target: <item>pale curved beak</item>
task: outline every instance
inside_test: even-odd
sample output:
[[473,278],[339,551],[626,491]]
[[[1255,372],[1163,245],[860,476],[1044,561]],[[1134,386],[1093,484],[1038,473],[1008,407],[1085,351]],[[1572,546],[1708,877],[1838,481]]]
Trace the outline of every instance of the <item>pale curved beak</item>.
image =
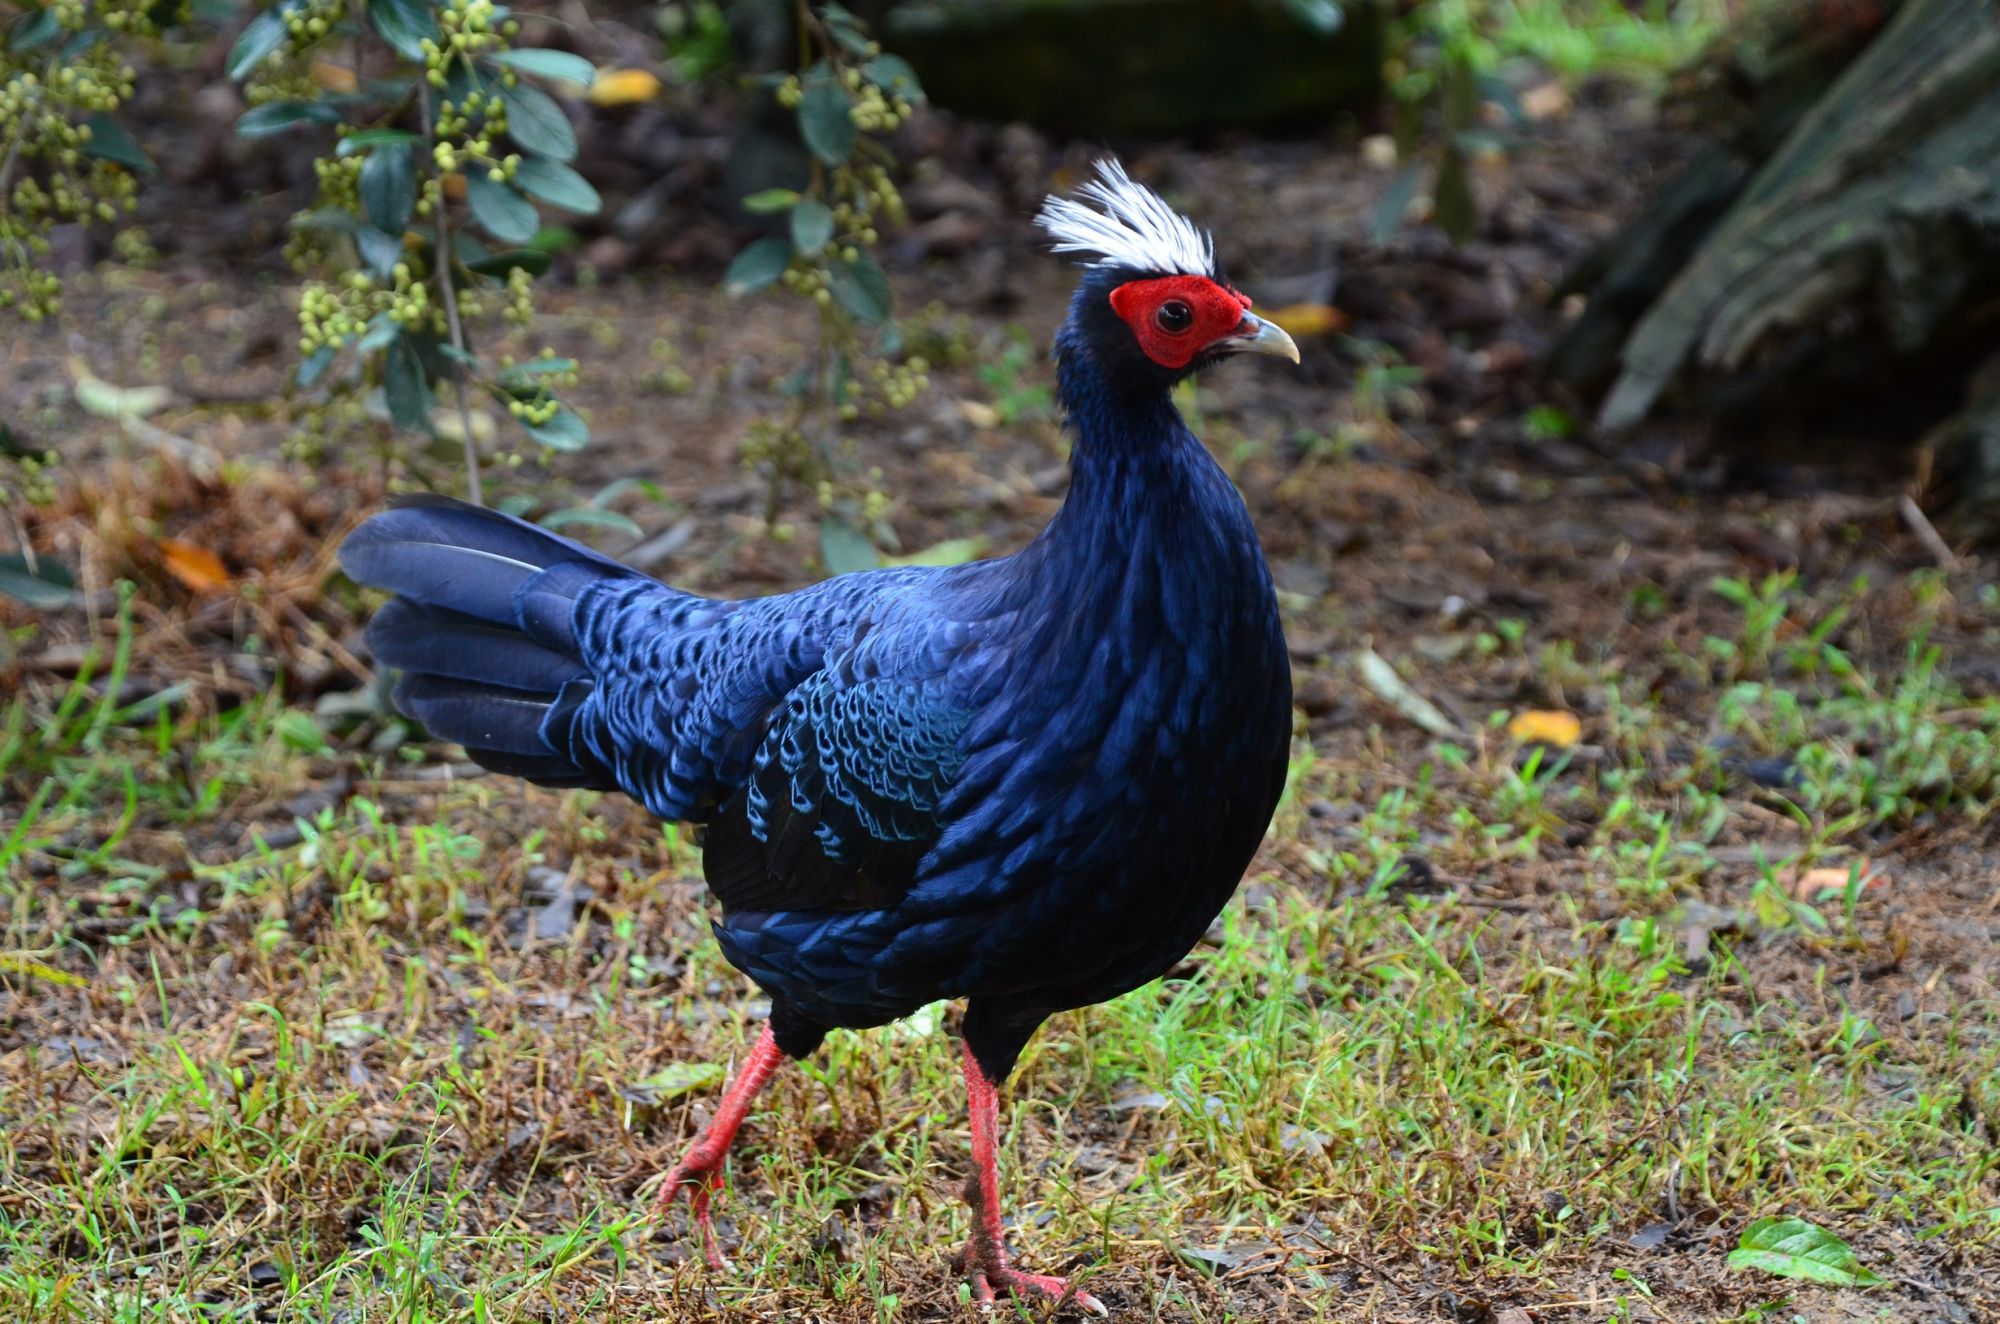
[[1230,353],[1251,352],[1285,357],[1295,364],[1300,363],[1300,354],[1294,341],[1285,331],[1274,323],[1246,311],[1241,322],[1233,333],[1218,342],[1218,347]]

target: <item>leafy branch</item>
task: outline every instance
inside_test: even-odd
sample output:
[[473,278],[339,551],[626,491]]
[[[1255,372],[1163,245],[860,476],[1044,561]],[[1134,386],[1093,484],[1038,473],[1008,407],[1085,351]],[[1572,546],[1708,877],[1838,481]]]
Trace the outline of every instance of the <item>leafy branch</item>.
[[[490,313],[523,328],[534,318],[532,283],[550,264],[538,242],[544,206],[586,216],[600,209],[598,193],[572,165],[578,142],[565,110],[539,83],[587,88],[598,75],[592,63],[567,51],[516,45],[522,23],[491,0],[359,0],[366,28],[347,12],[347,0],[281,0],[248,23],[228,57],[230,74],[247,82],[251,107],[236,125],[240,135],[259,137],[305,129],[333,130],[334,153],[317,161],[317,205],[294,219],[293,261],[317,275],[301,291],[299,388],[353,397],[404,434],[433,440],[457,431],[471,499],[484,499],[480,430],[470,399],[475,387],[496,399],[545,455],[586,445],[589,428],[555,391],[574,382],[577,364],[547,352],[522,364],[481,355],[474,342],[474,325]],[[436,415],[436,393],[448,381],[456,404],[450,428]],[[379,57],[387,72],[361,79],[363,53]],[[340,64],[335,42],[350,43],[352,64]]]

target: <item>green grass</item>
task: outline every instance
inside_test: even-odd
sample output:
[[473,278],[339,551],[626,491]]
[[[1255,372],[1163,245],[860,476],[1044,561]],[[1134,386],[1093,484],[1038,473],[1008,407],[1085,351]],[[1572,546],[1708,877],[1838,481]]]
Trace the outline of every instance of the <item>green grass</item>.
[[[1266,857],[1204,945],[1163,983],[1056,1021],[1032,1044],[1011,1090],[1005,1179],[1024,1261],[1074,1274],[1131,1318],[1349,1320],[1363,1285],[1402,1294],[1380,1318],[1425,1317],[1428,1283],[1497,1302],[1593,1301],[1588,1317],[1714,1317],[1786,1298],[1788,1285],[1718,1265],[1750,1218],[1782,1211],[1844,1230],[1878,1271],[1991,1258],[2000,1239],[2000,1010],[1939,937],[1980,902],[1912,941],[1897,907],[1949,905],[1915,860],[1893,893],[1796,898],[1788,869],[1871,854],[1908,826],[1973,833],[1990,817],[2000,719],[1946,682],[1922,633],[1885,672],[1833,654],[1821,613],[1787,584],[1754,590],[1682,661],[1704,698],[1672,714],[1584,649],[1500,647],[1476,664],[1596,705],[1587,749],[1522,752],[1487,724],[1472,740],[1424,746],[1396,731],[1300,748]],[[4,910],[0,1084],[0,1317],[25,1322],[801,1318],[883,1321],[955,1314],[960,1290],[945,1258],[967,1230],[954,1190],[968,1150],[955,1054],[934,1021],[833,1038],[817,1061],[784,1073],[755,1117],[719,1208],[735,1271],[708,1275],[678,1217],[651,1224],[644,1185],[673,1159],[716,1087],[703,1065],[741,1058],[760,1003],[708,936],[691,848],[620,801],[442,779],[276,705],[125,704],[119,689],[131,636],[110,628],[102,660],[65,689],[18,695],[5,712],[0,781],[23,807],[0,831]],[[532,937],[553,868],[594,893],[554,935]],[[1717,1231],[1650,1260],[1626,1248],[1630,1235],[1655,1222]],[[1744,782],[1731,760],[1784,752],[1801,774],[1788,793]],[[297,813],[285,804],[347,768],[352,797]]]

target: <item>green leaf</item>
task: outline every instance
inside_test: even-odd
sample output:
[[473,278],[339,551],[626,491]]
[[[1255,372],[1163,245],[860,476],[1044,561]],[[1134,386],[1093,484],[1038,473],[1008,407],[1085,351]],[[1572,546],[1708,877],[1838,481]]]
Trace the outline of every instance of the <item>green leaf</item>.
[[409,224],[417,195],[417,185],[411,149],[406,145],[385,145],[378,148],[368,156],[361,166],[358,185],[363,208],[371,224],[384,233],[400,237]]
[[311,713],[298,709],[292,709],[283,713],[274,725],[274,730],[283,745],[295,751],[309,754],[330,751],[324,731]]
[[535,358],[512,366],[507,371],[507,376],[518,376],[524,378],[574,371],[578,365],[577,360],[569,358]]
[[382,39],[405,58],[415,61],[424,60],[422,44],[425,39],[435,41],[440,34],[431,7],[420,0],[368,0],[367,8],[370,21]]
[[316,384],[333,362],[336,354],[335,347],[329,345],[321,347],[301,361],[295,373],[295,384],[300,389],[307,389]]
[[43,608],[61,607],[73,601],[76,595],[74,580],[62,566],[48,556],[37,557],[32,572],[22,554],[0,554],[0,596],[8,597],[32,607]]
[[464,261],[465,268],[478,274],[503,278],[516,268],[524,269],[532,276],[539,276],[548,270],[552,260],[548,253],[531,249],[512,249]]
[[621,1092],[627,1099],[645,1106],[657,1106],[674,1098],[722,1085],[726,1073],[721,1064],[712,1062],[673,1062]]
[[986,550],[988,539],[983,535],[945,540],[910,554],[884,558],[884,564],[895,566],[916,566],[945,567],[965,564],[976,559]]
[[383,371],[384,398],[391,419],[398,427],[427,432],[432,404],[432,394],[415,351],[405,338],[399,337],[387,348]]
[[915,104],[925,101],[925,95],[915,72],[907,61],[896,55],[884,53],[869,60],[863,67],[863,74],[871,82],[893,96],[899,96]]
[[14,23],[8,34],[6,46],[13,53],[26,53],[48,43],[63,31],[52,8],[31,9]]
[[742,201],[743,210],[752,214],[773,214],[784,211],[794,206],[800,201],[801,195],[795,190],[783,188],[769,188],[747,196]]
[[524,83],[518,83],[514,88],[501,88],[501,95],[506,109],[509,134],[526,152],[564,162],[573,160],[578,148],[573,128],[566,115],[556,101],[540,89]]
[[601,199],[596,189],[573,168],[558,161],[530,157],[521,159],[512,181],[519,189],[550,204],[581,215],[595,215],[601,208]]
[[858,321],[875,325],[887,321],[893,310],[893,300],[886,276],[871,254],[864,249],[853,262],[843,261],[832,265],[828,272],[829,287],[836,302]]
[[850,158],[858,139],[858,130],[851,116],[852,103],[846,90],[829,76],[822,76],[808,83],[798,110],[798,120],[803,141],[816,157],[828,165],[842,165]]
[[537,441],[553,450],[571,452],[582,449],[589,442],[589,430],[582,418],[567,406],[562,405],[548,423],[536,425],[523,424],[527,432]]
[[264,103],[245,112],[236,123],[236,134],[246,137],[269,136],[306,123],[332,124],[340,120],[337,108],[322,102],[289,100]]
[[402,328],[384,312],[370,319],[362,337],[354,344],[357,354],[365,355],[388,346],[402,335]]
[[368,225],[362,225],[353,232],[358,252],[363,262],[376,277],[386,280],[392,276],[395,266],[403,258],[404,246],[401,232],[389,234]]
[[381,146],[409,145],[420,141],[419,135],[405,130],[390,128],[372,128],[358,131],[343,138],[336,147],[336,157],[346,157]]
[[571,53],[546,49],[514,49],[495,52],[490,57],[493,61],[530,74],[574,83],[587,87],[595,80],[596,67],[585,58]]
[[1746,1228],[1736,1249],[1727,1256],[1727,1267],[1759,1269],[1775,1275],[1839,1287],[1874,1286],[1885,1280],[1860,1264],[1852,1249],[1834,1233],[1794,1217],[1773,1217],[1757,1220]]
[[157,168],[151,159],[123,127],[107,115],[100,112],[90,115],[86,121],[91,131],[90,139],[81,149],[85,156],[114,163],[135,171],[149,174],[157,172]]
[[507,183],[491,181],[485,174],[474,172],[467,175],[467,199],[473,219],[498,241],[521,244],[532,240],[539,225],[539,217],[532,203]]
[[295,215],[288,224],[295,229],[320,229],[352,234],[362,226],[360,220],[350,212],[337,208],[324,208]]
[[227,76],[233,80],[242,80],[271,54],[285,44],[288,34],[284,16],[287,11],[281,6],[261,13],[247,25],[229,51],[225,67]]
[[865,57],[871,44],[865,25],[861,19],[838,4],[828,3],[821,6],[821,17],[829,34],[849,53],[858,57]]
[[638,524],[622,513],[594,506],[579,506],[553,512],[539,521],[544,528],[557,529],[575,525],[608,528],[637,537],[643,536],[643,531]]
[[790,263],[793,255],[788,239],[772,236],[755,240],[733,259],[725,273],[722,286],[729,295],[743,295],[765,288],[776,281]]
[[811,198],[801,200],[793,209],[790,218],[791,243],[800,255],[811,257],[821,252],[832,238],[835,224],[833,213],[823,202]]
[[878,550],[864,534],[840,518],[829,515],[820,525],[820,543],[821,561],[829,575],[840,575],[879,568],[881,562]]

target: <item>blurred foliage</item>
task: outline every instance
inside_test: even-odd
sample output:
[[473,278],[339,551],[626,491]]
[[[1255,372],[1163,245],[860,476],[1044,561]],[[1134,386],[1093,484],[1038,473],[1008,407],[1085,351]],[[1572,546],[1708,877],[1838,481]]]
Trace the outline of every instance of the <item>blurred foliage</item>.
[[738,296],[777,286],[815,306],[817,331],[810,359],[783,383],[794,405],[783,417],[756,422],[745,448],[745,460],[768,478],[772,513],[781,483],[799,482],[816,490],[823,510],[820,556],[828,571],[839,573],[878,565],[877,545],[895,549],[895,535],[885,519],[890,502],[873,472],[862,473],[842,425],[907,407],[928,384],[928,361],[906,352],[888,281],[873,251],[882,225],[900,223],[906,214],[892,175],[898,161],[886,137],[907,120],[924,94],[907,62],[881,49],[858,18],[835,3],[813,9],[800,0],[797,11],[798,71],[767,80],[778,106],[786,110],[811,162],[803,188],[768,188],[742,199],[747,212],[784,219],[783,231],[753,240],[730,264],[723,283]]
[[1470,165],[1480,155],[1510,150],[1516,128],[1529,117],[1517,90],[1526,82],[1551,76],[1569,85],[1607,73],[1653,85],[1697,54],[1728,15],[1722,0],[1651,0],[1635,8],[1617,0],[1425,0],[1406,11],[1394,30],[1387,74],[1396,109],[1395,134],[1402,166],[1376,217],[1378,241],[1399,225],[1428,176],[1436,223],[1457,243],[1470,238],[1478,221]]
[[[228,72],[245,83],[250,108],[236,125],[243,137],[332,130],[333,150],[315,161],[319,196],[295,218],[288,256],[310,278],[300,292],[300,390],[317,392],[308,408],[311,433],[325,437],[358,413],[386,418],[403,433],[428,438],[457,432],[473,499],[482,497],[479,419],[468,399],[475,389],[495,399],[539,447],[536,455],[576,450],[588,442],[588,427],[555,391],[574,382],[577,364],[548,352],[526,361],[493,360],[477,351],[474,331],[493,318],[525,328],[534,316],[533,283],[550,265],[542,212],[593,215],[601,206],[596,190],[572,166],[578,143],[566,111],[538,82],[586,90],[598,74],[589,61],[565,51],[517,44],[523,23],[491,0],[368,0],[351,10],[344,0],[280,0],[248,22],[229,53]],[[448,385],[457,407],[441,415],[435,398]]]
[[0,45],[0,212],[0,313],[14,312],[30,322],[39,322],[59,307],[60,283],[44,262],[51,228],[62,223],[109,223],[134,208],[135,173],[151,173],[154,165],[113,116],[134,91],[135,72],[124,55],[124,42],[153,36],[187,19],[186,0],[57,0],[50,4],[25,8],[4,23],[4,45]]

